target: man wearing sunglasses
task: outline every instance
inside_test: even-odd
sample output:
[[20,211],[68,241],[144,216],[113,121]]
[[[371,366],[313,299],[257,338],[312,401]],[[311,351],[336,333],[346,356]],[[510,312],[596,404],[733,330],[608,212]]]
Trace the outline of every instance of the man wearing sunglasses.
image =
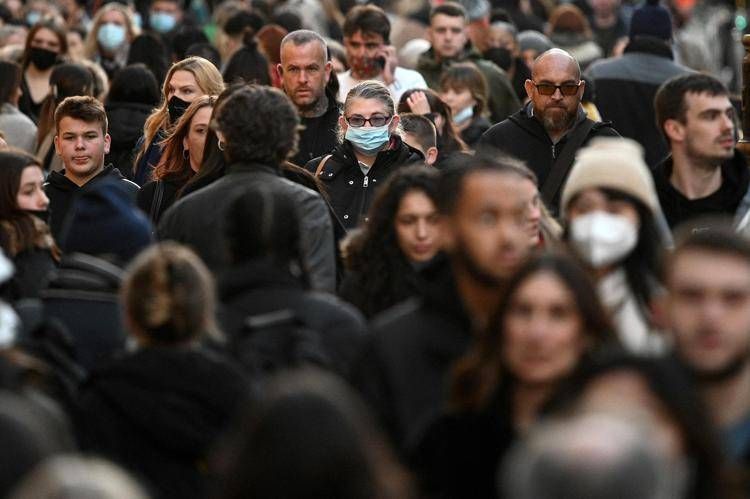
[[562,49],[552,49],[537,57],[532,68],[532,78],[525,81],[525,89],[530,101],[523,109],[490,128],[480,139],[480,147],[492,147],[510,154],[526,162],[538,177],[542,197],[547,206],[554,211],[559,203],[559,194],[572,165],[576,151],[594,137],[603,136],[618,137],[619,135],[609,123],[596,123],[589,119],[580,104],[585,84],[581,77],[580,67],[575,59]]

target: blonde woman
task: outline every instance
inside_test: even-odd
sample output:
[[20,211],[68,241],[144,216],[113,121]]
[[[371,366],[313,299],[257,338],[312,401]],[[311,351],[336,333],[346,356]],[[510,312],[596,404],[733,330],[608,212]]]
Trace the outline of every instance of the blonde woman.
[[139,207],[148,214],[156,225],[162,213],[174,203],[185,185],[201,167],[205,142],[211,116],[216,100],[216,96],[203,96],[194,101],[188,108],[166,140],[162,144],[162,150],[161,161],[152,172],[151,181],[145,184],[138,193],[137,202]]
[[141,186],[151,178],[151,172],[161,161],[162,148],[161,144],[191,103],[201,97],[208,95],[218,95],[223,91],[224,87],[222,76],[216,67],[209,61],[200,57],[189,57],[172,65],[165,78],[162,91],[163,95],[162,104],[149,116],[144,126],[144,134],[136,146],[137,152],[134,168],[134,181]]
[[135,25],[131,11],[124,5],[117,3],[107,3],[99,10],[93,20],[92,27],[85,41],[84,52],[86,58],[100,64],[111,81],[115,72],[126,65],[130,43],[138,34],[138,29]]

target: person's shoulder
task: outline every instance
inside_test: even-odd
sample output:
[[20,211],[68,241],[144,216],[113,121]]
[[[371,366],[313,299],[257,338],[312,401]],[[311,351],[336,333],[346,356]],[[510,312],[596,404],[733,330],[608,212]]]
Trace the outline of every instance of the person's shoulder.
[[[425,81],[423,76],[420,72],[415,70],[397,66],[394,71],[394,78],[400,82],[402,86],[406,83],[424,83]],[[412,84],[411,88],[416,85]]]

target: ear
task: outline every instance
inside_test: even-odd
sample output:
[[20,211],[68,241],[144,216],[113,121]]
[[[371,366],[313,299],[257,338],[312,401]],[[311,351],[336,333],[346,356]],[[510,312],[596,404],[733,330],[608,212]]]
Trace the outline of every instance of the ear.
[[110,151],[111,139],[110,135],[107,132],[104,137],[104,153],[108,155]]
[[348,125],[343,115],[343,114],[339,116],[338,120],[339,126],[344,133],[347,131],[348,127]]
[[389,127],[389,133],[394,133],[397,128],[400,121],[400,116],[397,114],[392,117],[391,123]]
[[438,151],[437,147],[432,146],[434,147],[429,147],[426,152],[426,154],[425,163],[429,166],[433,166],[437,159],[438,155]]
[[669,119],[664,122],[663,127],[664,132],[670,141],[677,142],[683,142],[685,139],[685,127],[682,123],[675,119]]
[[276,65],[276,71],[280,79],[281,78],[283,77],[283,68],[281,64],[280,63]]
[[428,27],[426,31],[426,39],[431,43],[429,44],[434,45],[434,39],[433,32],[431,27]]
[[59,136],[57,135],[55,135],[53,140],[56,154],[59,156],[61,156],[62,155],[60,149],[59,140]]
[[331,61],[327,61],[324,67],[326,84],[329,82],[331,73],[333,69],[333,64]]
[[182,143],[184,151],[185,150],[189,150],[189,145],[187,136],[186,135],[183,139]]
[[586,82],[582,78],[581,83],[581,84],[578,90],[578,95],[579,101],[582,100],[582,97],[584,93],[585,89]]
[[524,87],[526,92],[529,99],[533,99],[533,95],[534,85],[532,81],[533,80],[527,79],[524,84]]

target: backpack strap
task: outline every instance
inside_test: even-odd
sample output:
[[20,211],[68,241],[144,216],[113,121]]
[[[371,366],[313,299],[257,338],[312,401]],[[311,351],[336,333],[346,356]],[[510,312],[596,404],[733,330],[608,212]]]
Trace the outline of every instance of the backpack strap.
[[328,154],[322,158],[317,167],[315,172],[315,176],[318,177],[320,176],[323,170],[325,165],[327,162],[332,156],[332,154]]
[[156,223],[157,215],[162,204],[165,188],[163,179],[156,182],[154,197],[153,197],[149,212],[150,218],[152,222]]
[[552,167],[545,181],[540,190],[542,198],[546,206],[551,207],[552,203],[571,169],[577,152],[585,141],[596,123],[590,119],[586,119],[568,138],[561,152],[557,158],[553,163]]

